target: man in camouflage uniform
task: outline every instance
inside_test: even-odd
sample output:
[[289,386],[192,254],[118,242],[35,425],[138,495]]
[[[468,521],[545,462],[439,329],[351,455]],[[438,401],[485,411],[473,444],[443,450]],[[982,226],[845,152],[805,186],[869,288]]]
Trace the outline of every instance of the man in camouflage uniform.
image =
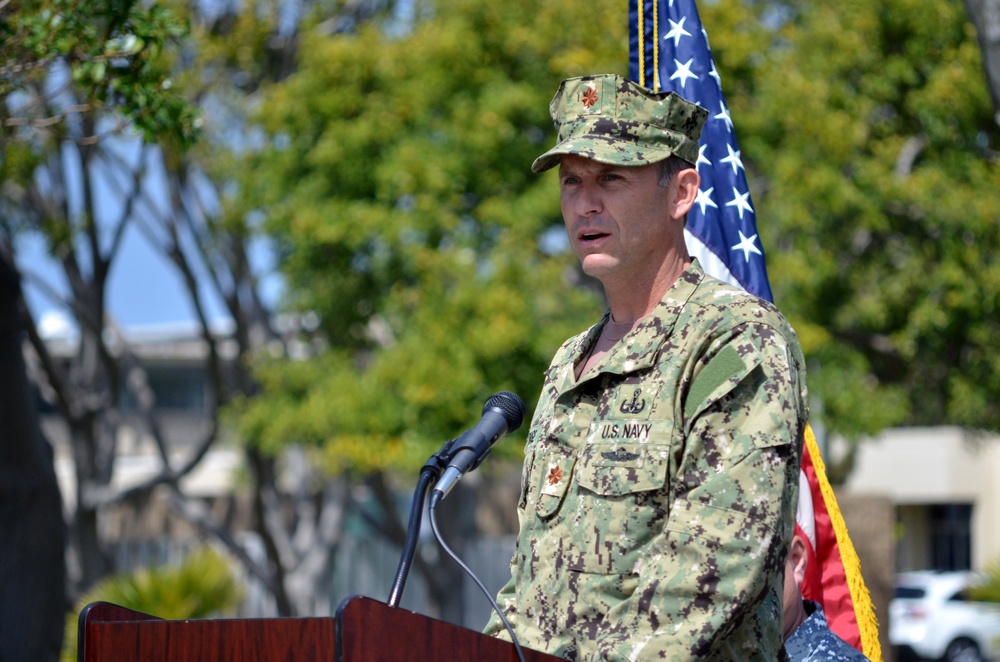
[[[817,602],[803,598],[801,586],[805,580],[809,560],[810,534],[807,530],[815,532],[811,500],[800,500],[797,505],[796,523],[785,566],[783,588],[783,626],[784,646],[790,662],[870,662],[868,658],[831,630],[822,606]],[[799,474],[800,494],[808,494],[809,487],[804,474]]]
[[[610,309],[596,325],[562,345],[549,368],[527,441],[519,507],[520,530],[509,579],[497,599],[522,645],[573,660],[773,660],[782,658],[782,573],[794,522],[802,437],[806,416],[803,357],[794,332],[773,305],[706,275],[684,246],[683,225],[698,192],[698,139],[707,112],[671,93],[653,93],[613,74],[565,80],[550,105],[560,142],[532,164],[536,173],[559,165],[560,200],[570,242],[586,273],[602,281]],[[508,637],[496,615],[486,625],[486,633]]]

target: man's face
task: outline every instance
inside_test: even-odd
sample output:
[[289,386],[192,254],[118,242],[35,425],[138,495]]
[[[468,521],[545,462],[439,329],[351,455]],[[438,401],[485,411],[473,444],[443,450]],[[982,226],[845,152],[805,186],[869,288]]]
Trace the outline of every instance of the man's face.
[[805,620],[806,616],[802,600],[802,595],[800,587],[804,580],[806,568],[808,563],[807,550],[807,541],[797,532],[793,537],[785,564],[783,588],[783,627],[785,640],[791,635],[801,622]]
[[798,625],[802,597],[796,577],[795,566],[796,561],[790,553],[786,559],[783,584],[783,628],[786,639]]
[[662,264],[666,250],[676,241],[677,233],[668,231],[670,222],[669,201],[675,187],[674,180],[666,187],[659,186],[660,172],[658,164],[639,166],[619,166],[605,164],[575,155],[562,156],[559,172],[561,208],[572,249],[581,262],[584,272],[607,284],[609,280],[628,279],[632,282],[641,283],[642,276]]

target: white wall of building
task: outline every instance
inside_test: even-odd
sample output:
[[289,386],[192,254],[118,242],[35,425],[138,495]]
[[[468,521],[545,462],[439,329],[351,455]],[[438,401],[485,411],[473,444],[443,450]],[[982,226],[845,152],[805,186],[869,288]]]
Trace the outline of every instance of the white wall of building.
[[957,503],[972,503],[972,567],[977,570],[990,563],[1000,561],[1000,436],[984,436],[954,427],[935,427],[931,428],[899,428],[890,430],[874,439],[864,441],[859,448],[854,469],[844,488],[853,494],[888,496],[899,506]]

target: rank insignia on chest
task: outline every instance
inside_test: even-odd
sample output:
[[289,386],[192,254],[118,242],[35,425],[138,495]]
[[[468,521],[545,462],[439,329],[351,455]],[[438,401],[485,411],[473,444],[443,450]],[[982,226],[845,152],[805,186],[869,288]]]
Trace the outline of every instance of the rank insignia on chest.
[[547,477],[547,481],[549,485],[557,485],[561,481],[563,477],[563,473],[561,467],[555,466],[557,467],[551,467]]
[[563,462],[558,461],[549,462],[542,487],[541,492],[542,495],[558,496],[563,493],[569,476],[570,467],[563,466]]

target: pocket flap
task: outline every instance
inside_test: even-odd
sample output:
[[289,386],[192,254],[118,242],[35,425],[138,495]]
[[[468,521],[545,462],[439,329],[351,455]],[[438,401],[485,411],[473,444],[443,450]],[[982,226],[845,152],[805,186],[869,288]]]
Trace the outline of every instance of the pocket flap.
[[580,486],[596,494],[608,496],[620,496],[637,492],[661,489],[666,485],[669,446],[618,442],[612,443],[600,443],[590,444],[582,451],[574,479]]

